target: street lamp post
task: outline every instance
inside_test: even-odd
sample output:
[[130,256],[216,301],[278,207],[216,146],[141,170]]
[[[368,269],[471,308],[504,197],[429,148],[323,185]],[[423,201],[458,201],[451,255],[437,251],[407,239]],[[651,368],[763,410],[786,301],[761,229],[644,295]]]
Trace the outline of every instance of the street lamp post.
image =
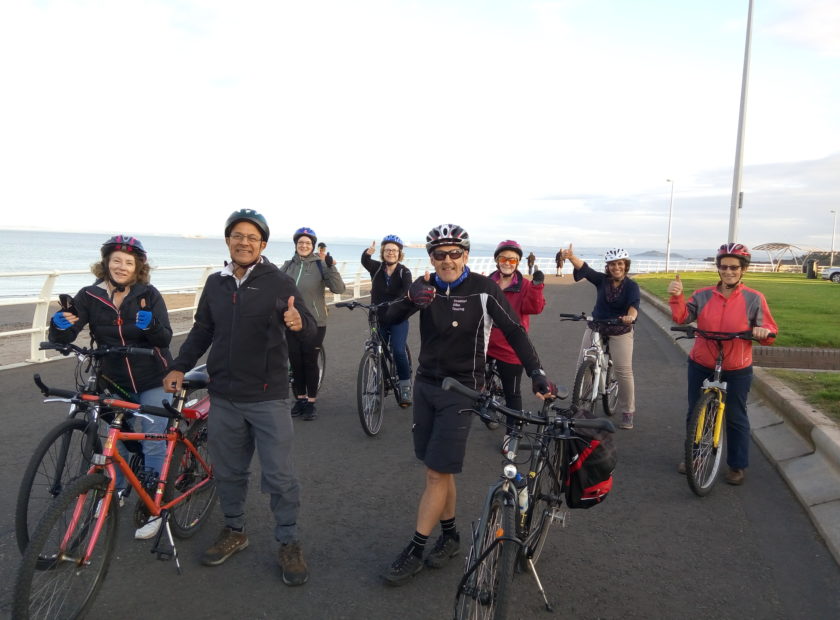
[[833,268],[833,261],[835,246],[835,236],[837,221],[837,212],[838,211],[834,210],[829,211],[834,214],[832,230],[831,252],[830,257],[830,264],[829,268]]
[[666,273],[669,272],[670,260],[671,235],[672,229],[673,198],[674,194],[674,182],[670,178],[665,181],[671,184],[669,208],[668,225],[666,244],[666,254],[665,269]]

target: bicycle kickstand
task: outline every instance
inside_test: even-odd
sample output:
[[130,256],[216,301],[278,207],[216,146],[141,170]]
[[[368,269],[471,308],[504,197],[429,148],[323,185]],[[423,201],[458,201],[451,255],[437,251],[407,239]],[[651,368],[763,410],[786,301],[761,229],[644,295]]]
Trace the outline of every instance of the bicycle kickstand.
[[529,558],[527,562],[529,569],[533,576],[536,582],[539,591],[544,601],[545,607],[548,612],[553,612],[553,608],[547,598],[547,596],[540,579],[537,573],[533,560]]
[[[177,572],[180,576],[183,574],[181,568],[176,547],[169,523],[169,511],[163,510],[160,517],[163,521],[162,526],[158,531],[150,553],[156,554],[157,559],[161,561],[166,561],[170,559],[174,559]],[[168,548],[161,547],[161,543],[165,532],[168,542]]]

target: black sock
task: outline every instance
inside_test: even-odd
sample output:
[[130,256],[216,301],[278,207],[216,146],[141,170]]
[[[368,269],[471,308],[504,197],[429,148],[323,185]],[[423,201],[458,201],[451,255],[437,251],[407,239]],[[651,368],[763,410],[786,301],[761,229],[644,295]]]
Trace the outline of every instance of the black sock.
[[427,541],[429,536],[420,534],[419,532],[415,531],[411,542],[408,547],[409,552],[417,557],[422,557],[423,552]]
[[453,518],[440,521],[443,536],[452,537],[457,536],[457,532],[455,524],[455,518]]

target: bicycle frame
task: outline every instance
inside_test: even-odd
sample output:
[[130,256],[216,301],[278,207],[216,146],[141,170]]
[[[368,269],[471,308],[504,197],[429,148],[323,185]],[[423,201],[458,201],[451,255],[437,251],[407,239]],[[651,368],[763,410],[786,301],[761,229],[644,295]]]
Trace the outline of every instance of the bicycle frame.
[[593,360],[594,364],[595,379],[592,386],[592,390],[589,401],[595,401],[598,397],[606,394],[606,387],[607,368],[609,361],[609,356],[608,339],[604,339],[598,330],[591,330],[592,336],[592,340],[590,346],[585,349],[582,358],[584,360],[589,359]]
[[[716,450],[719,446],[723,426],[726,396],[727,383],[721,379],[723,360],[723,345],[721,340],[717,342],[719,351],[717,356],[713,378],[710,380],[705,378],[702,385],[702,393],[714,392],[717,398],[718,405],[713,433],[713,445]],[[701,422],[695,431],[695,442],[700,442],[702,434],[702,424],[703,420],[701,416]]]

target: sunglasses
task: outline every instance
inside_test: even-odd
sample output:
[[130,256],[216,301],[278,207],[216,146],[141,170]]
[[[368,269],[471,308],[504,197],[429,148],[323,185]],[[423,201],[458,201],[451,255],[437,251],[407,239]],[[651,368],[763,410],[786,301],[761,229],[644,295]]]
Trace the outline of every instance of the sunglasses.
[[519,261],[519,259],[515,257],[501,257],[501,256],[497,258],[497,262],[501,264],[504,264],[517,265]]
[[741,265],[725,265],[721,264],[723,265],[719,265],[718,269],[721,271],[736,271],[741,269]]
[[432,258],[437,261],[441,261],[445,260],[448,256],[450,259],[455,260],[459,258],[464,254],[464,250],[460,249],[453,249],[448,251],[440,250],[436,250],[431,253]]

